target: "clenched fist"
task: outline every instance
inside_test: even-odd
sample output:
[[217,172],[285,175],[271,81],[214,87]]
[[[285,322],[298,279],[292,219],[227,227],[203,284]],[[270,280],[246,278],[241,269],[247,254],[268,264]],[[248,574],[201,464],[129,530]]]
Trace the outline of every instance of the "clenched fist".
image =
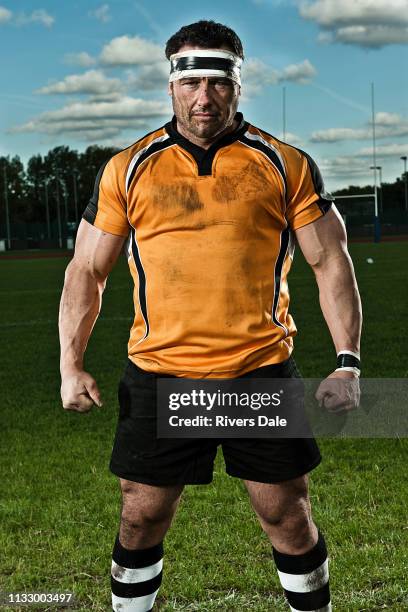
[[94,404],[101,408],[102,404],[99,390],[95,381],[90,374],[82,370],[70,370],[72,371],[62,373],[61,395],[63,408],[67,410],[71,410],[79,412],[89,412]]
[[360,393],[359,378],[351,372],[345,371],[338,371],[332,373],[324,380],[320,384],[315,396],[319,403],[319,407],[324,407],[327,411],[332,413],[348,411],[355,409],[359,406],[360,400]]

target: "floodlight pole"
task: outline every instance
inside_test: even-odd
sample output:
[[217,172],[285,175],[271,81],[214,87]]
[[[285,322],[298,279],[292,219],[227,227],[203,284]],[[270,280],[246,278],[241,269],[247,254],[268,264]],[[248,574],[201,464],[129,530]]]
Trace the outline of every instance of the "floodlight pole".
[[59,185],[59,176],[58,167],[56,170],[56,190],[57,212],[58,232],[59,248],[62,248],[62,236],[61,215],[60,206]]
[[407,156],[401,156],[400,160],[403,160],[404,164],[404,173],[405,193],[405,210],[407,210],[408,212],[408,185],[407,166]]
[[75,224],[77,228],[78,226],[78,206],[77,187],[77,176],[75,172],[73,174],[74,200],[75,212]]
[[8,195],[7,172],[5,162],[3,166],[4,189],[4,195],[6,214],[6,227],[7,243],[7,247],[10,251],[11,247],[11,242],[10,219],[9,212]]
[[285,143],[286,141],[286,88],[284,85],[282,92],[282,139]]
[[46,218],[47,228],[47,234],[49,240],[51,237],[50,216],[49,211],[48,190],[48,182],[46,178],[44,185],[45,193]]
[[377,172],[376,149],[376,139],[375,120],[374,97],[374,84],[372,81],[371,86],[371,91],[372,113],[372,123],[373,145],[373,157],[374,179],[374,194],[375,198],[374,225],[374,242],[380,242],[381,236],[381,231],[380,222],[378,214],[378,205],[377,182]]

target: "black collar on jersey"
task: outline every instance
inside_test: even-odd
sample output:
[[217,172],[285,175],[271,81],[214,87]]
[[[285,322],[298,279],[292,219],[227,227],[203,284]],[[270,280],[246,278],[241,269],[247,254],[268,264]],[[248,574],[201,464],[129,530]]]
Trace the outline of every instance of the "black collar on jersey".
[[219,149],[228,145],[236,141],[244,134],[248,127],[248,122],[244,121],[242,113],[237,112],[234,118],[238,123],[238,127],[232,132],[228,133],[217,140],[207,149],[205,149],[193,143],[179,133],[177,129],[177,120],[175,115],[172,120],[165,125],[166,130],[172,140],[191,154],[193,155],[198,167],[198,173],[200,176],[212,174],[212,165],[215,155]]

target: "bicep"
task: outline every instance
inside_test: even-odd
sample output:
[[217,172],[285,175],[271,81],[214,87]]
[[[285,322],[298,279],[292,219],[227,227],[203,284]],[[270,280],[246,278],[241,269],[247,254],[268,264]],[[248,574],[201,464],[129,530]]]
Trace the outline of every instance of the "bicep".
[[315,221],[302,227],[295,231],[296,238],[306,260],[312,267],[317,268],[329,262],[332,258],[336,258],[340,256],[348,255],[347,248],[347,239],[345,227],[340,214],[334,204],[331,209],[326,214]]
[[74,258],[75,265],[80,268],[87,271],[99,281],[104,281],[107,277],[114,265],[120,253],[127,238],[123,236],[115,235],[102,230],[83,219],[79,226],[76,240]]

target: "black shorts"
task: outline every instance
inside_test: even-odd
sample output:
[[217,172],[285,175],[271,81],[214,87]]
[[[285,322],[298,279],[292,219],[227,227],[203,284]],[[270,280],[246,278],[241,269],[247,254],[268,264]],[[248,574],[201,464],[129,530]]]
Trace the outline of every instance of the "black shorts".
[[[297,438],[279,439],[275,438],[169,439],[156,437],[156,379],[163,376],[147,372],[139,368],[129,360],[124,375],[119,384],[119,418],[109,467],[112,473],[127,480],[158,486],[181,484],[207,484],[212,481],[214,460],[221,444],[227,472],[231,476],[264,483],[275,483],[301,476],[315,468],[322,460],[316,441],[312,438]],[[265,366],[252,371],[241,377],[270,378],[300,377],[293,357],[280,364]]]

